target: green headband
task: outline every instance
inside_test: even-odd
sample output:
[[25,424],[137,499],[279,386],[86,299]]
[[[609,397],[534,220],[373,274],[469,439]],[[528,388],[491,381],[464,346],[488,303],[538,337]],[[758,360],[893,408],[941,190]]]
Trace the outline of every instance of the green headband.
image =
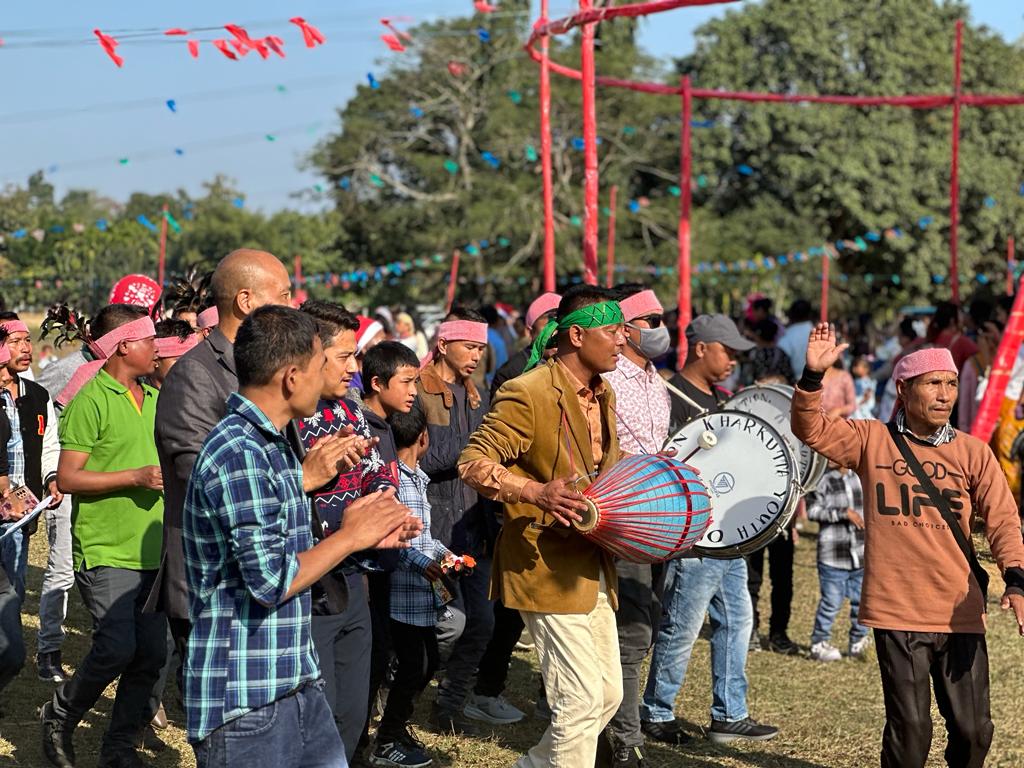
[[579,326],[583,328],[594,328],[624,323],[624,317],[618,301],[605,301],[585,306],[570,313],[556,322],[552,320],[547,323],[534,341],[532,346],[529,360],[523,372],[531,369],[539,363],[543,356],[545,349],[554,345],[556,332],[567,330],[573,326]]

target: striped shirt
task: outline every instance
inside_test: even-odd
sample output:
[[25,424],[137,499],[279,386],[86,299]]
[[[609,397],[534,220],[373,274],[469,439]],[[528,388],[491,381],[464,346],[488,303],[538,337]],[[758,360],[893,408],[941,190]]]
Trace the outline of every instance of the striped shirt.
[[298,554],[313,547],[308,501],[303,491],[301,466],[283,434],[252,402],[235,392],[227,400],[227,414],[208,436],[197,458],[188,486],[184,508],[184,546],[192,628],[185,665],[185,706],[189,740],[198,743],[223,724],[284,697],[305,682],[319,678],[319,666],[310,637],[311,603],[308,589],[289,599],[285,597],[299,569]]
[[851,471],[830,470],[825,474],[815,490],[807,497],[807,517],[820,524],[817,548],[818,562],[830,567],[847,570],[856,570],[864,567],[864,532],[848,520],[848,510],[852,509],[864,518],[862,485],[857,474]]
[[944,445],[953,441],[956,436],[956,431],[949,422],[942,426],[931,435],[923,439],[918,437],[911,432],[906,424],[906,416],[905,411],[901,408],[897,413],[895,419],[895,424],[898,431],[903,434],[909,435],[920,442],[936,447]]

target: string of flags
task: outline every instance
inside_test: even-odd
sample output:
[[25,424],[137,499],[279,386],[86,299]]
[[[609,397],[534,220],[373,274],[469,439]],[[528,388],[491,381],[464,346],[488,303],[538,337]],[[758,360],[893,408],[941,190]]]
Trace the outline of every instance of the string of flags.
[[[216,38],[209,41],[223,56],[231,60],[238,60],[255,51],[261,59],[267,60],[272,53],[281,58],[285,58],[284,41],[279,35],[268,35],[261,37],[252,37],[244,27],[230,23],[222,26],[231,36],[224,38]],[[192,32],[187,28],[174,27],[159,33],[132,33],[133,40],[161,34],[166,37],[184,37],[189,55],[193,58],[199,58],[201,39],[192,36]],[[302,17],[296,16],[289,19],[290,23],[296,26],[300,31],[306,48],[314,48],[325,43],[326,39],[321,31]],[[93,30],[101,48],[118,68],[123,67],[124,58],[116,52],[120,42],[112,35],[105,33],[98,28]]]
[[[69,225],[55,224],[47,227],[21,228],[0,234],[0,245],[9,240],[21,240],[29,238],[41,243],[50,235],[84,234],[90,226],[82,222],[74,222]],[[159,226],[144,214],[138,214],[134,220],[137,224],[154,233],[159,231]],[[180,224],[170,212],[161,212],[156,219],[165,218],[169,227],[174,232],[179,234],[182,230]],[[99,218],[90,225],[100,232],[109,232],[112,223],[105,218]],[[193,204],[187,203],[183,209],[183,217],[191,222],[195,217]],[[234,204],[238,207],[242,207],[242,198],[236,198]]]

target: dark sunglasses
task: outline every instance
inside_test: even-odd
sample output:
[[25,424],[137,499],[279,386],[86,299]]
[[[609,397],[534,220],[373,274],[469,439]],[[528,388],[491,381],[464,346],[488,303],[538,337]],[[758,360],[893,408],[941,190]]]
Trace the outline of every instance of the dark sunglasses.
[[636,318],[626,325],[632,325],[637,321],[640,320],[646,321],[651,329],[655,329],[661,327],[663,320],[662,316],[658,315]]

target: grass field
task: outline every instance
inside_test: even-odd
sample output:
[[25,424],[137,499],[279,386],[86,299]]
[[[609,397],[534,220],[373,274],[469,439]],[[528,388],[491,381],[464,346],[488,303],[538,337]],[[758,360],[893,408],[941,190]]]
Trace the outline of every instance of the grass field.
[[[883,714],[880,685],[873,651],[868,660],[820,664],[801,657],[786,658],[767,652],[752,654],[749,661],[750,709],[754,718],[782,727],[778,739],[764,744],[717,748],[702,738],[682,749],[649,744],[648,755],[650,766],[782,768],[848,768],[877,765]],[[24,609],[25,633],[30,660],[21,676],[4,692],[0,725],[0,766],[47,766],[39,745],[38,707],[50,694],[53,687],[36,679],[34,662],[39,587],[46,553],[43,537],[35,536],[31,547],[29,591]],[[1024,767],[1024,731],[1020,705],[1024,698],[1024,639],[1018,638],[1011,617],[992,605],[989,636],[995,739],[987,765],[1000,768]],[[500,730],[488,739],[437,737],[421,728],[417,729],[435,755],[435,765],[492,768],[512,765],[518,756],[537,741],[545,726],[531,715],[522,723]],[[813,534],[804,534],[797,549],[795,603],[790,635],[799,642],[807,644],[817,597]],[[677,710],[697,734],[707,724],[710,699],[708,644],[703,638],[697,644]],[[112,687],[76,733],[78,765],[90,768],[97,762],[100,736],[106,726],[113,695]],[[194,765],[193,754],[178,726],[184,718],[177,706],[167,702],[172,727],[160,735],[168,747],[161,753],[147,753],[146,762],[158,768]],[[516,652],[508,698],[531,714],[538,676],[532,653]],[[69,666],[82,657],[88,646],[89,621],[77,592],[73,592],[64,657]],[[936,710],[936,736],[929,765],[942,765],[943,729]],[[427,690],[414,722],[424,723],[433,691]],[[844,639],[848,624],[840,619],[835,639]],[[1001,582],[993,569],[992,590],[996,593]],[[762,610],[768,611],[766,586]]]

